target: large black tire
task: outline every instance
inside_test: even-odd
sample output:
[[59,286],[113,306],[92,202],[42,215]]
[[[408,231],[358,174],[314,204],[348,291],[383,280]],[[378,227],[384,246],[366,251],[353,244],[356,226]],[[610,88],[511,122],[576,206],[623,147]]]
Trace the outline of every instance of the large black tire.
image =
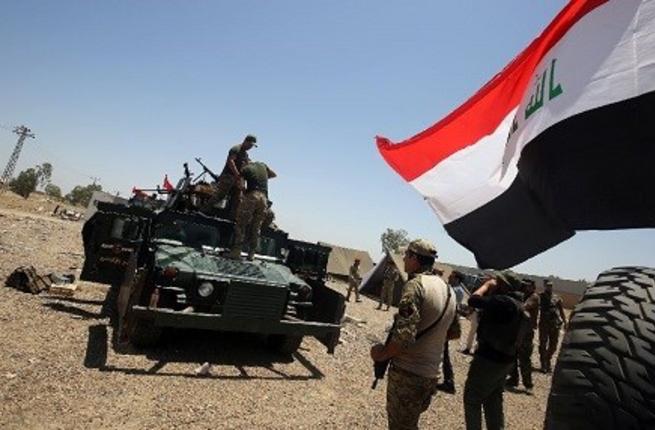
[[267,338],[267,346],[279,353],[286,355],[290,355],[296,352],[300,346],[302,342],[303,336],[285,335],[269,335]]
[[568,331],[564,338],[554,374],[546,415],[545,428],[551,430],[651,429],[655,428],[655,270],[641,267],[622,267],[603,272],[592,286],[587,289],[582,299],[573,312]]

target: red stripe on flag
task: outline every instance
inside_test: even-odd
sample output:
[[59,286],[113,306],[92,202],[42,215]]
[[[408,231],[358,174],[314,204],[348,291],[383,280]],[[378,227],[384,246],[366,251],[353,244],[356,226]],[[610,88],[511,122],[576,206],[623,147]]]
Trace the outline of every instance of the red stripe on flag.
[[474,144],[494,131],[505,117],[520,103],[536,67],[556,43],[585,15],[609,0],[572,0],[536,39],[498,74],[465,103],[434,125],[420,133],[396,145],[388,139],[380,136],[376,137],[377,146],[385,161],[401,176],[407,181],[412,181],[454,153]]

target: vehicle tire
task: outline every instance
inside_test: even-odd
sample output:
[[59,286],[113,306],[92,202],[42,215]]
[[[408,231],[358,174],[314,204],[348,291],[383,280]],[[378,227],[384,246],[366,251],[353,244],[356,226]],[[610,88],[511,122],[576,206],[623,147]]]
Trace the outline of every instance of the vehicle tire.
[[290,355],[297,351],[301,344],[304,336],[288,335],[269,335],[267,339],[267,345],[272,349],[282,354],[286,355]]
[[571,316],[569,327],[562,344],[558,362],[555,369],[546,413],[545,430],[588,429],[655,429],[655,269],[640,267],[618,267],[600,274],[595,283],[586,290],[583,297]]
[[154,325],[154,322],[140,319],[136,319],[131,323],[132,325],[129,336],[129,342],[134,346],[140,348],[144,348],[156,346],[160,341],[163,329]]

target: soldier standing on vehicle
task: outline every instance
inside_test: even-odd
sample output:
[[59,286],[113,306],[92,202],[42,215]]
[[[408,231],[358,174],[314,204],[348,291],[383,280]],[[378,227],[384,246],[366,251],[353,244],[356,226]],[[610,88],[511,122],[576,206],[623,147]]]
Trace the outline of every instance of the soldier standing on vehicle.
[[520,280],[509,272],[498,272],[473,293],[469,299],[469,305],[480,310],[480,319],[478,329],[478,347],[469,368],[464,390],[464,405],[466,430],[480,430],[482,426],[482,409],[483,407],[487,430],[499,430],[504,428],[503,393],[506,379],[515,361],[517,346],[521,341],[521,332],[529,322],[523,311],[521,301],[513,296],[521,289]]
[[248,233],[247,241],[248,245],[248,260],[253,260],[260,236],[262,224],[267,216],[268,206],[268,179],[278,176],[264,162],[247,162],[240,172],[247,184],[245,195],[237,213],[234,234],[234,243],[230,253],[230,258],[239,259],[246,235]]
[[379,304],[377,309],[381,309],[383,302],[386,306],[385,311],[388,311],[392,303],[393,299],[394,288],[399,278],[399,273],[391,263],[387,263],[387,265],[384,271],[383,278],[382,288],[379,299]]
[[362,279],[359,270],[360,262],[360,258],[355,258],[353,264],[349,270],[349,277],[348,282],[349,286],[346,298],[346,301],[349,301],[350,296],[353,289],[354,289],[356,298],[356,302],[361,302],[359,295],[359,285]]
[[539,329],[539,349],[542,373],[551,373],[551,359],[557,347],[559,339],[559,333],[562,326],[565,325],[565,317],[562,299],[557,295],[552,293],[553,285],[550,280],[544,280],[544,291],[540,294],[539,301],[540,308]]
[[256,137],[252,135],[248,135],[244,138],[243,143],[234,146],[229,150],[225,165],[223,170],[213,187],[213,195],[201,209],[202,212],[209,213],[213,210],[214,206],[220,202],[229,195],[233,195],[232,208],[234,214],[238,213],[238,208],[241,199],[241,195],[240,191],[244,188],[243,179],[240,171],[249,159],[248,152],[253,146],[256,147]]
[[534,347],[533,343],[534,337],[534,331],[537,327],[539,308],[539,296],[535,293],[536,287],[534,280],[528,279],[523,279],[524,291],[524,298],[523,307],[530,317],[530,328],[532,329],[527,331],[521,345],[518,346],[517,359],[507,382],[507,387],[514,388],[518,386],[519,378],[519,369],[523,384],[527,392],[531,394],[533,389],[532,372],[532,355]]
[[449,325],[455,315],[455,301],[450,289],[440,277],[432,275],[431,271],[436,257],[436,250],[432,244],[425,240],[420,239],[410,242],[404,257],[404,270],[408,273],[409,279],[403,287],[402,294],[389,342],[385,345],[377,344],[372,347],[370,353],[376,363],[391,359],[387,387],[387,403],[388,425],[390,430],[418,429],[419,415],[427,409],[438,385],[439,369]]

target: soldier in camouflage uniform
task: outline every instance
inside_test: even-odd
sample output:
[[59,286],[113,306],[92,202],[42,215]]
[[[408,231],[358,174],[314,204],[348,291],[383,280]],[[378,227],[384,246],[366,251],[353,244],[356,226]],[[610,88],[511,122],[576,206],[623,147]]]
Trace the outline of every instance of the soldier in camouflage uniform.
[[534,347],[533,343],[534,337],[534,331],[537,326],[539,307],[539,297],[535,292],[536,287],[534,280],[528,279],[523,279],[524,291],[524,298],[523,307],[530,317],[531,328],[526,334],[517,350],[517,358],[512,371],[506,385],[510,388],[517,388],[519,380],[519,369],[525,390],[531,395],[533,389],[532,372],[532,355]]
[[259,162],[249,162],[241,169],[241,174],[247,183],[246,191],[242,202],[237,213],[234,235],[234,243],[230,253],[230,258],[236,259],[240,258],[241,252],[247,232],[248,234],[248,259],[252,260],[256,251],[261,230],[262,224],[267,216],[268,204],[268,179],[276,177],[276,175],[265,163]]
[[377,309],[381,309],[383,302],[386,306],[386,311],[388,311],[392,303],[393,299],[394,288],[399,278],[399,273],[392,264],[388,263],[383,275],[383,279],[382,288],[379,299],[379,304]]
[[539,296],[539,306],[540,310],[539,327],[539,349],[541,365],[541,370],[545,373],[551,372],[551,359],[558,345],[560,329],[565,322],[565,317],[562,299],[557,295],[553,294],[552,290],[553,286],[552,282],[548,280],[544,280],[544,290]]
[[247,163],[249,159],[247,151],[256,146],[256,137],[248,134],[244,139],[243,143],[232,147],[229,151],[224,168],[217,181],[213,186],[213,194],[201,209],[202,212],[211,213],[216,204],[220,203],[225,197],[231,194],[233,199],[232,204],[232,209],[234,214],[238,214],[238,209],[241,199],[241,190],[243,187],[243,179],[241,174],[241,170]]
[[455,301],[445,283],[440,277],[432,275],[431,271],[436,255],[435,247],[427,241],[419,239],[410,242],[404,257],[404,268],[410,278],[403,287],[402,294],[390,339],[386,345],[378,344],[371,347],[371,356],[374,361],[391,360],[387,386],[387,403],[388,425],[390,430],[417,430],[420,414],[427,409],[438,385],[439,369],[449,324],[456,312]]
[[360,258],[355,258],[353,264],[349,270],[349,276],[348,283],[349,285],[346,298],[346,301],[349,301],[352,290],[354,289],[356,298],[356,302],[360,302],[359,291],[359,285],[362,279],[359,270],[360,262]]

